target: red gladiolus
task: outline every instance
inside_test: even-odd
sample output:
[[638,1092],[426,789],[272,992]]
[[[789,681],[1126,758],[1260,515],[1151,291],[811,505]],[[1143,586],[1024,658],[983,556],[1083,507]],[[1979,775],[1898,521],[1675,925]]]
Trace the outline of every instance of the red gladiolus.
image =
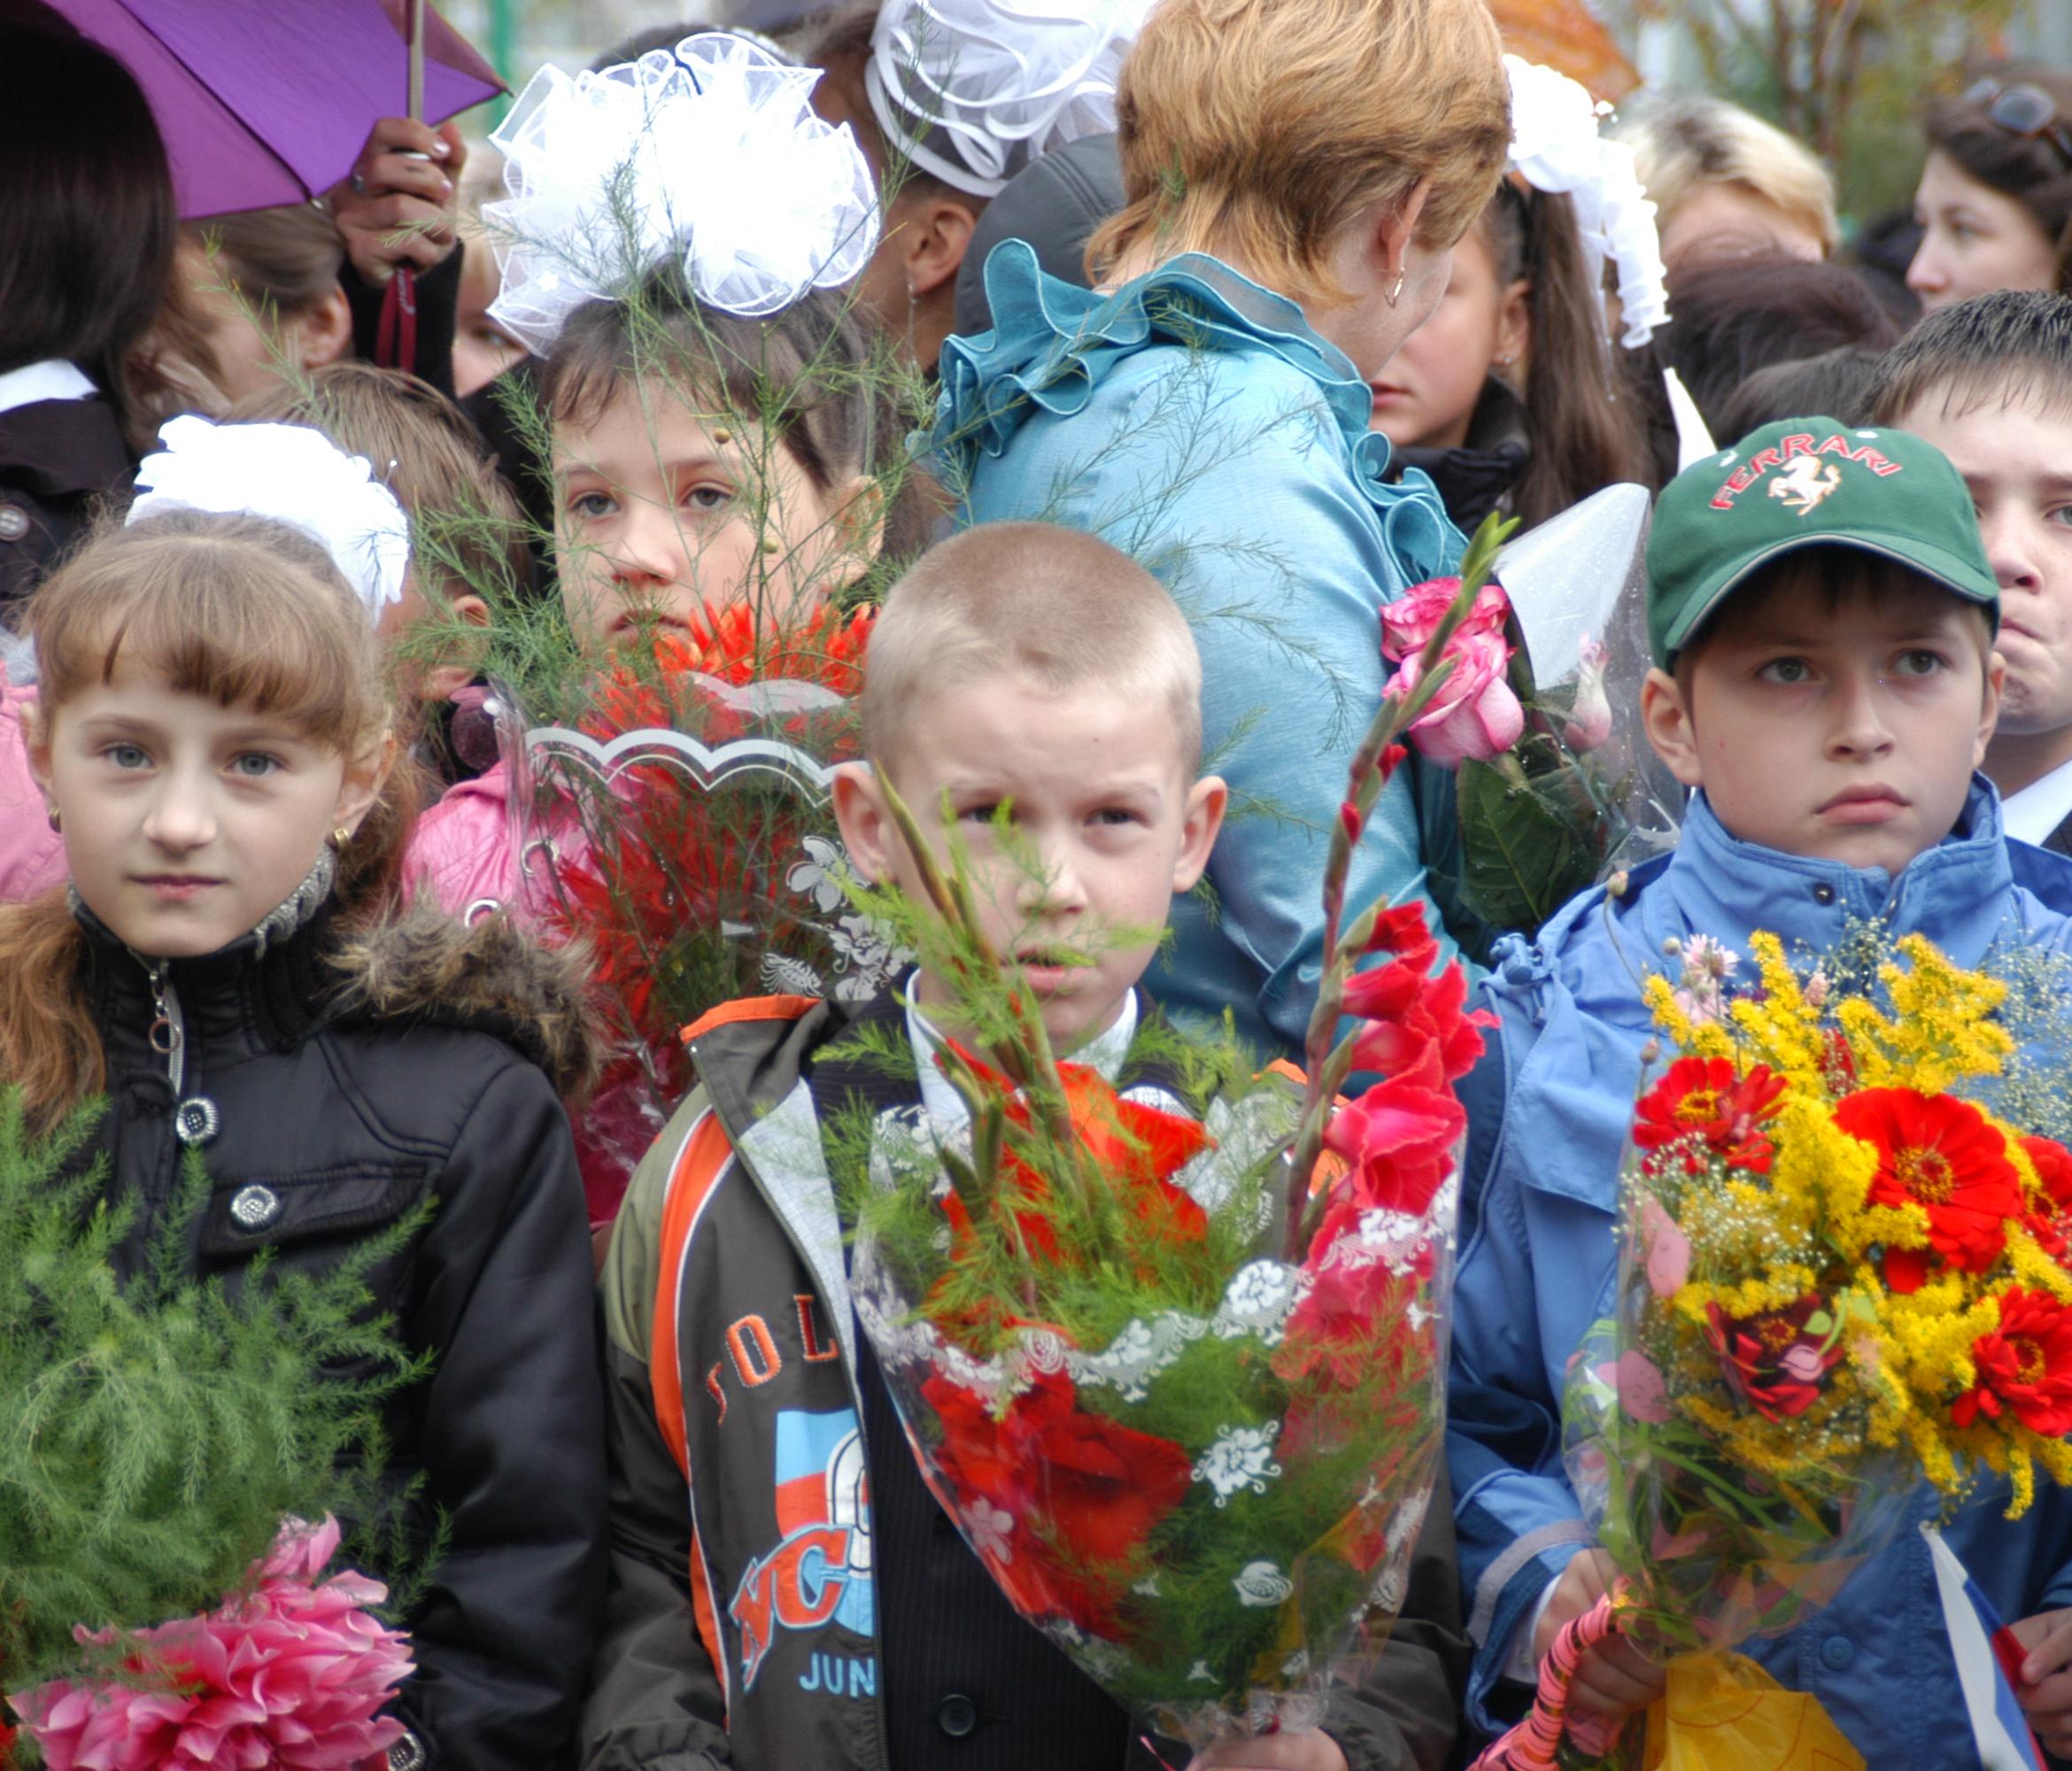
[[1496,1025],[1496,1017],[1485,1010],[1464,1011],[1468,986],[1461,968],[1450,964],[1434,978],[1412,960],[1402,960],[1371,971],[1357,974],[1348,981],[1343,1002],[1344,1013],[1369,1023],[1357,1035],[1353,1059],[1356,1070],[1391,1074],[1411,1070],[1426,1053],[1436,1053],[1439,1067],[1447,1081],[1457,1080],[1472,1070],[1485,1048],[1481,1030]]
[[1860,1090],[1836,1103],[1833,1120],[1839,1129],[1878,1149],[1881,1165],[1867,1191],[1867,1203],[1885,1206],[1919,1205],[1929,1218],[1929,1249],[1887,1249],[1884,1259],[1885,1280],[1895,1292],[1913,1293],[1927,1280],[1933,1257],[1965,1272],[1983,1272],[2005,1248],[2006,1221],[2022,1217],[2026,1204],[2002,1134],[1969,1102],[1901,1088]]
[[1379,912],[1365,947],[1366,953],[1389,952],[1406,963],[1428,972],[1439,949],[1422,907],[1416,902],[1384,909]]
[[1062,1611],[1084,1629],[1109,1628],[1150,1533],[1184,1499],[1192,1481],[1192,1458],[1181,1446],[1078,1409],[1071,1380],[1060,1373],[1040,1376],[997,1417],[972,1393],[942,1376],[929,1378],[922,1391],[943,1427],[935,1458],[963,1512],[979,1499],[1012,1518],[1017,1527],[987,1560],[1017,1606],[1036,1618]]
[[1453,1151],[1465,1127],[1465,1117],[1445,1079],[1437,1053],[1427,1047],[1411,1070],[1388,1079],[1353,1102],[1339,1105],[1325,1129],[1325,1147],[1345,1160],[1350,1172],[1344,1183],[1348,1197],[1364,1209],[1382,1208],[1421,1216],[1453,1168]]
[[1393,1391],[1401,1387],[1410,1368],[1428,1366],[1433,1344],[1429,1325],[1413,1328],[1406,1318],[1406,1308],[1430,1280],[1433,1259],[1427,1244],[1418,1260],[1401,1274],[1356,1245],[1362,1208],[1348,1201],[1333,1206],[1315,1238],[1308,1261],[1310,1288],[1291,1314],[1272,1364],[1275,1373],[1289,1383],[1315,1376],[1334,1389],[1356,1390],[1382,1379]]
[[1667,1147],[1681,1153],[1687,1172],[1699,1172],[1713,1155],[1749,1172],[1767,1173],[1774,1148],[1760,1127],[1774,1115],[1785,1085],[1783,1079],[1759,1064],[1740,1078],[1728,1058],[1682,1057],[1673,1063],[1664,1079],[1638,1102],[1633,1133],[1636,1146],[1654,1151]]
[[1816,1400],[1827,1375],[1844,1357],[1825,1299],[1810,1294],[1787,1309],[1740,1319],[1728,1317],[1716,1303],[1707,1303],[1706,1341],[1718,1357],[1723,1376],[1738,1400],[1772,1422],[1800,1415]]
[[1975,1385],[1951,1406],[1955,1425],[1966,1428],[1982,1415],[1992,1421],[2010,1411],[2020,1424],[2042,1435],[2057,1438],[2072,1432],[2072,1311],[2046,1294],[2014,1288],[2001,1295],[1999,1328],[1974,1341],[1971,1355],[1977,1371]]

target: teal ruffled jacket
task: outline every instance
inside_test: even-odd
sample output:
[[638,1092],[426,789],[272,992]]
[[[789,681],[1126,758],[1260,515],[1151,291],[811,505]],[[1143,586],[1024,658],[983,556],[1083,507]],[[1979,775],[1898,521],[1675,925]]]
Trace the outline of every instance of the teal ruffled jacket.
[[[1388,670],[1380,654],[1378,610],[1414,584],[1456,570],[1464,543],[1422,472],[1388,485],[1388,442],[1368,429],[1371,393],[1348,358],[1309,327],[1299,307],[1206,255],[1187,254],[1104,298],[1042,274],[1029,245],[1011,240],[995,248],[985,268],[993,331],[949,339],[940,356],[942,391],[928,446],[965,523],[1007,520],[1051,521],[1099,534],[1160,576],[1189,618],[1202,657],[1206,766],[1228,780],[1233,808],[1208,870],[1209,892],[1175,903],[1174,941],[1145,983],[1178,1018],[1233,1017],[1238,1032],[1263,1055],[1299,1052],[1322,965],[1320,886],[1328,836],[1345,793],[1345,765],[1379,703]],[[1407,769],[1384,793],[1355,859],[1349,908],[1426,894],[1418,813]]]

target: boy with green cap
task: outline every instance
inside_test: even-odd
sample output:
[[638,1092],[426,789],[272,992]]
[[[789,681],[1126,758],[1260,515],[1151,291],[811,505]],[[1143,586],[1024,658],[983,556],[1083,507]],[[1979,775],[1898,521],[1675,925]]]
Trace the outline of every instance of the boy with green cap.
[[[1995,790],[1975,772],[1995,726],[2004,670],[1993,649],[1999,597],[1964,484],[1945,458],[1919,437],[1814,417],[1771,425],[1686,470],[1661,494],[1649,548],[1649,625],[1655,661],[1642,698],[1651,742],[1692,793],[1678,847],[1611,887],[1582,893],[1529,942],[1501,944],[1485,991],[1502,1024],[1465,1094],[1470,1110],[1450,1380],[1449,1457],[1463,1575],[1478,1653],[1467,1702],[1472,1721],[1488,1730],[1525,1705],[1538,1661],[1563,1622],[1589,1606],[1612,1577],[1562,1473],[1560,1399],[1568,1357],[1614,1298],[1619,1172],[1651,1028],[1641,983],[1700,938],[1741,954],[1759,928],[1817,953],[1866,920],[1926,936],[1963,966],[1979,965],[1998,944],[2072,947],[2072,925],[2013,881]],[[1828,1605],[1786,1636],[1746,1646],[1784,1685],[1812,1692],[1878,1771],[1959,1771],[1977,1764],[1925,1543],[1909,1521]],[[2017,1692],[2041,1732],[2068,1719],[2054,1674],[2072,1647],[2072,1503],[2052,1492],[2014,1525],[1991,1487],[1944,1528],[1945,1540],[2031,1649]],[[1576,1682],[1578,1708],[1618,1716],[1660,1692],[1662,1672],[1629,1642],[1617,1639],[1586,1658]]]

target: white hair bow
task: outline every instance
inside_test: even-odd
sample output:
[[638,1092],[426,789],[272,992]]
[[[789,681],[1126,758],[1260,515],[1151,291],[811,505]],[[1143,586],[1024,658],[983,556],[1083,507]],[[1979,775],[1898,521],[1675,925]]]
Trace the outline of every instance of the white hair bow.
[[376,480],[367,459],[348,455],[313,428],[282,423],[224,423],[185,414],[161,426],[158,450],[144,458],[136,474],[137,494],[124,520],[131,525],[172,507],[267,517],[296,527],[321,544],[377,625],[387,605],[400,601],[411,553],[409,521],[391,490]]
[[860,271],[877,244],[876,182],[852,132],[816,117],[809,103],[817,72],[789,66],[740,36],[705,32],[633,62],[571,78],[551,66],[537,73],[491,140],[505,154],[507,198],[483,207],[504,278],[491,315],[537,352],[549,349],[570,313],[588,301],[625,298],[660,265],[679,261],[689,288],[706,305],[745,318],[775,314],[815,287],[844,284]]
[[1568,196],[1574,208],[1593,289],[1601,287],[1606,257],[1616,266],[1622,318],[1622,341],[1627,347],[1641,347],[1668,317],[1664,267],[1655,222],[1656,206],[1640,186],[1631,146],[1603,138],[1598,125],[1611,107],[1598,104],[1581,84],[1554,70],[1507,54],[1504,59],[1510,76],[1513,134],[1509,164],[1536,189]]
[[1115,94],[1121,66],[1153,0],[885,0],[876,24],[865,83],[878,122],[916,166],[972,194],[990,197],[1032,159],[1073,140],[1115,130]]

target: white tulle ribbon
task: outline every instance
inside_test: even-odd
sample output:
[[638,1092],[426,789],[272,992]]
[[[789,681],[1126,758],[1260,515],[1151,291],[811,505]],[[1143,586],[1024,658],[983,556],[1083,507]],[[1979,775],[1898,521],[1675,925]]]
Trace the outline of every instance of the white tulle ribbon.
[[787,65],[741,36],[705,32],[629,64],[571,77],[551,66],[537,73],[491,139],[505,156],[507,197],[483,209],[502,272],[502,289],[490,313],[537,352],[547,351],[573,310],[590,301],[623,298],[661,264],[676,261],[699,300],[736,316],[763,317],[783,310],[813,288],[848,282],[870,259],[878,237],[875,178],[850,128],[821,120],[809,104],[818,72]]
[[1641,347],[1668,317],[1664,267],[1655,221],[1656,207],[1639,183],[1631,147],[1603,137],[1598,126],[1611,107],[1597,104],[1580,83],[1551,69],[1507,55],[1504,59],[1511,82],[1513,135],[1509,164],[1531,185],[1541,191],[1568,196],[1574,208],[1592,285],[1601,287],[1606,258],[1615,266],[1625,345]]
[[410,522],[393,492],[376,479],[367,460],[346,454],[314,429],[282,423],[217,423],[200,416],[184,414],[161,426],[158,451],[144,457],[136,475],[137,495],[125,516],[130,525],[172,508],[263,516],[291,525],[321,542],[377,624],[386,607],[401,600],[410,556]]
[[1152,5],[1148,0],[886,0],[878,18],[865,83],[879,125],[914,164],[972,195],[991,197],[1031,160],[1074,139],[1114,130],[1116,87],[1123,61]]

